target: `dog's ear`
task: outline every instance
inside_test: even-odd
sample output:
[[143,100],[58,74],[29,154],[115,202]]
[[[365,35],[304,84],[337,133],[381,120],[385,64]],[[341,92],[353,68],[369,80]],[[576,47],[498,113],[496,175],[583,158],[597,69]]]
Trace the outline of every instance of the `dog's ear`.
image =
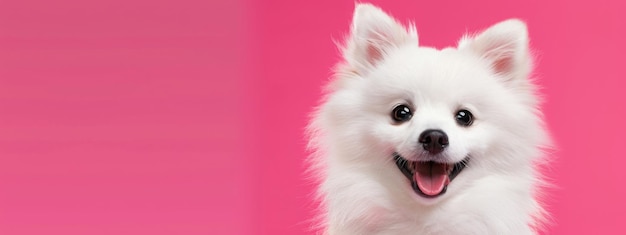
[[526,24],[519,20],[515,19],[511,19],[496,24],[474,37],[466,36],[459,42],[458,50],[469,50],[474,53],[489,63],[494,72],[508,80],[513,80],[522,79],[528,77],[531,69],[532,63],[528,45],[528,36]]
[[359,74],[364,75],[378,64],[386,55],[390,50],[406,43],[413,43],[417,44],[417,34],[414,26],[411,25],[409,31],[394,19],[380,9],[370,4],[357,4],[355,8],[351,29],[351,34],[347,42],[344,51],[344,57],[348,64]]

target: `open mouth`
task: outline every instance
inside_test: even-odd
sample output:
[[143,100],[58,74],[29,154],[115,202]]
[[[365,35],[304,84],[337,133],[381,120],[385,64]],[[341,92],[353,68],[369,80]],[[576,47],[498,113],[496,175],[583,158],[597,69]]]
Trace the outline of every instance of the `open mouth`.
[[428,198],[434,198],[442,195],[446,192],[448,184],[465,168],[469,161],[468,157],[459,162],[455,163],[443,163],[432,161],[410,161],[402,157],[398,153],[394,153],[394,159],[401,172],[410,180],[413,190],[420,196]]

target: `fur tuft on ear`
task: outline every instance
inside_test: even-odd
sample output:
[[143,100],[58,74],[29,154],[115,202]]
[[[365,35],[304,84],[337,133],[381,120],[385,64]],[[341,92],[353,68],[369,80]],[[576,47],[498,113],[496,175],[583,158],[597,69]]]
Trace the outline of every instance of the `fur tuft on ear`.
[[531,69],[532,63],[528,45],[528,35],[525,22],[515,19],[511,19],[496,24],[474,37],[470,37],[466,36],[461,39],[458,46],[459,50],[469,50],[488,62],[493,70],[498,74],[508,80],[524,79],[528,77]]
[[380,9],[370,4],[357,4],[355,8],[351,30],[351,34],[346,44],[344,51],[344,57],[351,69],[362,75],[366,73],[376,66],[378,62],[384,58],[387,52],[391,49],[410,42],[417,44],[417,33],[415,27],[411,24],[408,30],[394,19],[390,16]]

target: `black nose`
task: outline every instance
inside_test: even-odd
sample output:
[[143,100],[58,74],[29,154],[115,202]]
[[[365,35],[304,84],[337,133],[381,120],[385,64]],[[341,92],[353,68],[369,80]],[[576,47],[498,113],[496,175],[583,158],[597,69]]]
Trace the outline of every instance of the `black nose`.
[[437,154],[441,152],[449,145],[449,141],[447,136],[442,130],[436,130],[430,129],[421,133],[418,140],[420,144],[422,144],[423,148],[431,154]]

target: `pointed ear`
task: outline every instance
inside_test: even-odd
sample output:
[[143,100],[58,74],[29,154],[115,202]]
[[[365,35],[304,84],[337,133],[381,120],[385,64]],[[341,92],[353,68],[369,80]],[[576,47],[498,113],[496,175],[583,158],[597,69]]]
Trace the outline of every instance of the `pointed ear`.
[[494,72],[508,80],[524,79],[528,77],[531,69],[532,63],[528,46],[528,35],[525,23],[516,19],[511,19],[496,24],[474,37],[465,36],[459,43],[458,50],[468,50],[478,55],[489,63]]
[[354,13],[350,36],[347,42],[346,48],[344,50],[344,58],[353,70],[362,75],[365,74],[377,65],[386,55],[390,50],[403,44],[411,42],[417,44],[417,34],[413,25],[409,32],[400,24],[394,19],[380,9],[370,4],[357,4]]

